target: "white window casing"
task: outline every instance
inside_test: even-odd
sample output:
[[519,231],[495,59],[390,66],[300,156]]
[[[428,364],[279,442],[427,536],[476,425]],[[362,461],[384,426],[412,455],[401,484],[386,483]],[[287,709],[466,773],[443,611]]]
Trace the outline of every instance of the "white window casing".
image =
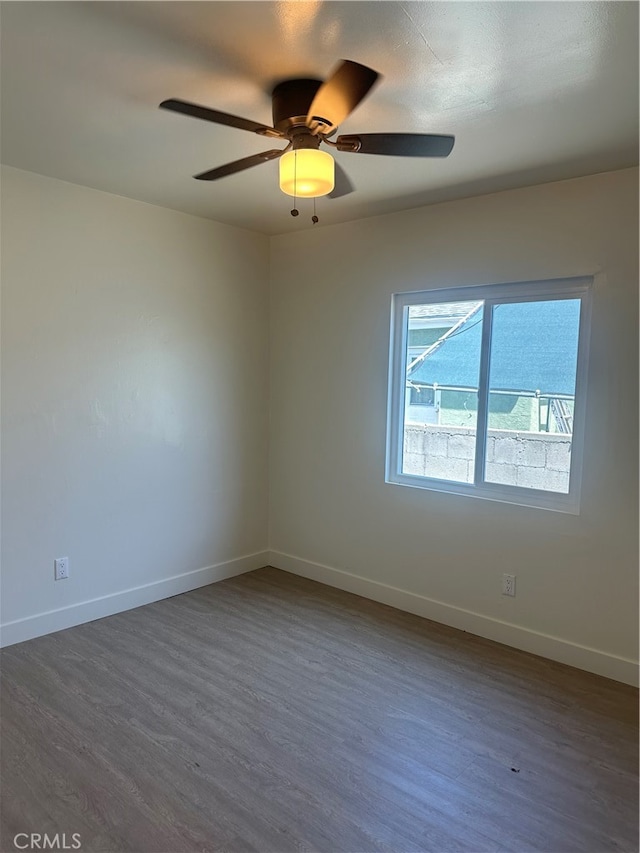
[[[581,277],[532,282],[488,285],[397,293],[392,296],[386,460],[386,483],[456,494],[575,514],[579,514],[585,425],[588,355],[591,318],[591,292],[593,281],[592,277]],[[580,309],[575,394],[568,493],[489,482],[485,478],[485,452],[488,424],[489,379],[493,309],[496,305],[518,302],[546,302],[557,299],[580,299]],[[473,482],[463,482],[413,474],[403,473],[403,457],[408,319],[410,306],[470,301],[484,301],[480,363]]]

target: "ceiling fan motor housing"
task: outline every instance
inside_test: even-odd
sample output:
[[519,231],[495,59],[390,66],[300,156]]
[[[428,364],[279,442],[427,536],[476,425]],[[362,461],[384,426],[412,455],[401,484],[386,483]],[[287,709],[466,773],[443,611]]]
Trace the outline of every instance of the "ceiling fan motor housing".
[[296,127],[305,127],[308,113],[316,93],[322,84],[322,81],[313,79],[296,79],[284,81],[274,87],[272,94],[273,127],[287,136],[291,139],[291,130]]

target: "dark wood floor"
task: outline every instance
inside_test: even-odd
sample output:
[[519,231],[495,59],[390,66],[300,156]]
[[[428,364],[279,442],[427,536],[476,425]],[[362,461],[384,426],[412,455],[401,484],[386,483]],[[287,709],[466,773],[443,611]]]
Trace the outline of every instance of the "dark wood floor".
[[2,708],[3,851],[13,850],[13,835],[22,832],[81,834],[82,851],[167,851],[322,851],[348,853],[371,851],[589,851],[638,851],[638,692],[629,687],[508,648],[273,569],[264,569],[210,587],[3,650]]

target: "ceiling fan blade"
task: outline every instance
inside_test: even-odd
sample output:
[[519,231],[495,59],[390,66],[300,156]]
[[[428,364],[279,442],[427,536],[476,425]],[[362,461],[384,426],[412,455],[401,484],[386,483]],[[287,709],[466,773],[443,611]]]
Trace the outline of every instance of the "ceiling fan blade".
[[273,128],[239,117],[177,99],[169,99],[162,102],[159,106],[161,108],[215,123],[249,131],[260,135],[283,138],[280,132]]
[[450,154],[456,137],[450,135],[381,133],[377,134],[343,135],[337,137],[335,144],[339,150],[355,153],[416,157],[445,157]]
[[335,172],[335,182],[334,189],[328,194],[328,198],[335,199],[350,194],[355,189],[347,174],[337,161],[334,162]]
[[238,160],[196,175],[193,178],[206,181],[212,181],[244,170],[276,158],[282,155],[286,149],[268,150],[267,151]]
[[326,81],[320,86],[309,108],[306,123],[313,131],[327,134],[341,123],[365,97],[380,76],[374,70],[355,62],[345,60],[337,67]]

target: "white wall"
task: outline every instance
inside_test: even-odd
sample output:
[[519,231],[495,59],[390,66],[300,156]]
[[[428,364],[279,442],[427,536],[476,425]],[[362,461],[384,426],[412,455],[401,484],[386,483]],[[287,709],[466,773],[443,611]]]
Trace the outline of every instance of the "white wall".
[[[566,662],[626,680],[634,680],[638,641],[637,480],[638,172],[633,169],[427,207],[416,210],[271,239],[272,317],[270,507],[270,540],[274,564]],[[394,291],[588,275],[595,274],[588,412],[581,515],[575,516],[384,484],[384,468],[390,300]],[[509,600],[499,593],[502,572],[517,574],[517,597]]]
[[[268,240],[261,235],[14,169],[2,168],[2,499],[2,621],[4,642],[11,642],[181,591],[266,562],[267,531],[268,291]],[[71,578],[54,583],[52,562],[57,555],[70,557]]]

